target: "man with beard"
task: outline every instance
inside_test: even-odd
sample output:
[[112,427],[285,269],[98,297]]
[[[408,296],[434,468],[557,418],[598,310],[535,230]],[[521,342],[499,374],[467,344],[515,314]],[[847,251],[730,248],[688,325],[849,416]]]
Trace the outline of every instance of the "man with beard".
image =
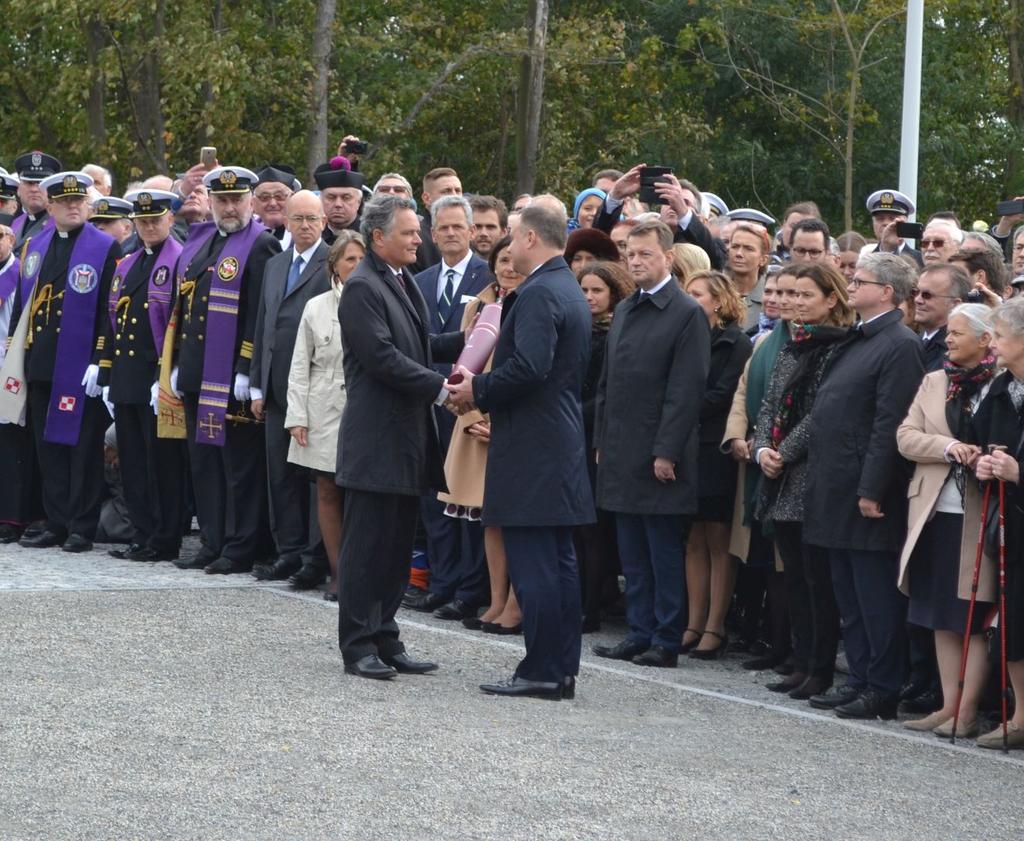
[[177,345],[170,379],[171,389],[183,399],[187,441],[197,512],[204,544],[196,558],[175,562],[182,569],[204,568],[207,573],[225,574],[251,571],[261,526],[266,520],[265,469],[263,431],[249,412],[250,391],[249,376],[259,296],[266,262],[281,249],[278,242],[252,215],[252,190],[259,180],[255,173],[240,166],[223,166],[210,171],[202,180],[211,197],[213,222],[194,224],[177,263]]

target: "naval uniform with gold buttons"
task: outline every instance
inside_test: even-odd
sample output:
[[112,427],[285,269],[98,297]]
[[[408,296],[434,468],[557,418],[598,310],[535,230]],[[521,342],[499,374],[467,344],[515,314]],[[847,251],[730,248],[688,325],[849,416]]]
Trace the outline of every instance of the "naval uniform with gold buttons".
[[[115,407],[115,423],[123,488],[133,532],[132,543],[153,550],[159,558],[169,559],[177,556],[181,542],[183,504],[185,448],[181,439],[157,438],[157,420],[150,403],[152,386],[158,376],[159,357],[151,328],[148,297],[150,279],[165,243],[160,243],[139,256],[119,285],[114,329],[108,317],[106,338],[100,366],[99,384],[110,387],[107,398]],[[163,268],[164,283],[173,283],[173,274]]]
[[[86,398],[78,441],[74,446],[51,443],[43,438],[50,404],[65,297],[75,293],[67,289],[70,257],[84,226],[66,233],[56,232],[41,262],[29,325],[30,343],[25,356],[25,372],[28,385],[28,415],[32,428],[42,480],[43,502],[47,518],[47,530],[63,538],[75,533],[89,540],[94,538],[104,491],[103,436],[110,422],[110,416],[100,398]],[[110,244],[99,279],[99,301],[92,333],[94,337],[92,363],[98,365],[104,342],[107,297],[121,248],[110,237]],[[16,325],[24,305],[19,284],[11,324]]]
[[[176,359],[178,369],[177,390],[183,393],[188,448],[197,515],[206,550],[204,555],[212,559],[227,558],[240,570],[251,567],[264,541],[268,539],[265,445],[262,425],[253,422],[249,406],[240,404],[230,392],[226,414],[248,421],[226,420],[226,440],[224,446],[197,443],[197,428],[204,420],[197,418],[205,358],[206,326],[211,285],[215,283],[218,258],[230,236],[216,231],[186,267],[179,266],[181,313]],[[263,231],[255,241],[246,260],[240,287],[234,354],[234,373],[248,376],[263,275],[267,261],[281,249],[271,232]]]

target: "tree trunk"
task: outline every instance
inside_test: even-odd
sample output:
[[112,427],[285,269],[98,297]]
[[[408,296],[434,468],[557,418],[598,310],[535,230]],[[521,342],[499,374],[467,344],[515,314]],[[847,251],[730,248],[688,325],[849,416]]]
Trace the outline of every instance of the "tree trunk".
[[536,179],[537,160],[543,92],[549,5],[547,0],[530,0],[530,10],[528,20],[528,52],[523,58],[521,71],[517,128],[517,161],[516,190],[517,194],[533,192]]
[[[208,118],[210,107],[213,101],[212,83],[207,80],[202,83],[200,92],[202,105],[202,121],[198,128],[197,145],[201,147],[209,145],[211,139],[207,132]],[[214,0],[211,23],[215,37],[219,37],[222,30],[223,8],[223,0]],[[199,162],[199,152],[197,148],[195,163]]]
[[844,195],[843,199],[844,231],[853,230],[852,209],[853,176],[854,156],[854,143],[856,123],[856,109],[860,72],[859,63],[855,63],[851,70],[846,115],[844,166]]
[[151,157],[155,160],[160,174],[168,174],[164,115],[162,111],[159,57],[163,51],[165,31],[166,0],[156,0],[153,23],[153,38],[150,47],[146,52],[143,61],[141,107],[142,112],[141,117],[152,148]]
[[[1007,117],[1018,138],[1024,131],[1024,58],[1020,17],[1024,12],[1024,0],[1010,0],[1005,22],[1007,34],[1010,88],[1008,98]],[[1024,194],[1024,173],[1022,167],[1024,159],[1017,143],[1009,143],[1007,151],[1004,187],[1008,196]]]
[[87,106],[87,122],[88,132],[94,149],[99,150],[107,143],[104,108],[105,75],[100,60],[100,53],[105,43],[105,39],[102,25],[95,16],[86,23],[86,46],[89,75]]
[[332,27],[336,12],[336,0],[317,0],[316,20],[313,38],[313,54],[312,59],[314,71],[311,102],[313,118],[307,140],[306,167],[307,183],[313,183],[313,174],[316,167],[326,159],[328,140],[328,97],[332,40]]

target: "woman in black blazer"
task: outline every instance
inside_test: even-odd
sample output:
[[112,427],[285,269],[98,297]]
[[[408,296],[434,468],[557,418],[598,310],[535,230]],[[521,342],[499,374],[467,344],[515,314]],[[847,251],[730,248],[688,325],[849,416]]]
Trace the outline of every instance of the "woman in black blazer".
[[725,621],[735,585],[736,561],[728,552],[737,474],[733,461],[719,449],[736,388],[753,347],[742,329],[746,308],[736,289],[725,275],[716,271],[702,271],[687,279],[685,289],[702,307],[712,328],[710,368],[700,412],[698,479],[698,510],[689,537],[686,554],[686,573],[689,607],[689,621],[682,648],[694,659],[715,659],[726,651]]

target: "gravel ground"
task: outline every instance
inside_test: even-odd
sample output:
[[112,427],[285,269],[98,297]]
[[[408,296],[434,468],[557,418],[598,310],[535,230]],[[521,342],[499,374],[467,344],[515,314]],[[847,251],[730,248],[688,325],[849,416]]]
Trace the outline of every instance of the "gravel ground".
[[[215,578],[159,565],[119,563],[99,551],[80,556],[0,548],[0,839],[233,839],[678,839],[887,839],[1015,837],[1020,834],[1017,802],[1024,793],[1023,759],[912,735],[895,725],[847,723],[764,691],[767,676],[743,672],[735,659],[658,671],[586,657],[575,702],[495,699],[478,693],[476,684],[511,672],[522,642],[483,636],[420,614],[400,615],[410,653],[439,660],[441,671],[382,684],[343,675],[335,638],[335,608],[314,595],[295,595],[280,585],[255,585],[246,577]],[[586,637],[588,647],[614,633]]]

